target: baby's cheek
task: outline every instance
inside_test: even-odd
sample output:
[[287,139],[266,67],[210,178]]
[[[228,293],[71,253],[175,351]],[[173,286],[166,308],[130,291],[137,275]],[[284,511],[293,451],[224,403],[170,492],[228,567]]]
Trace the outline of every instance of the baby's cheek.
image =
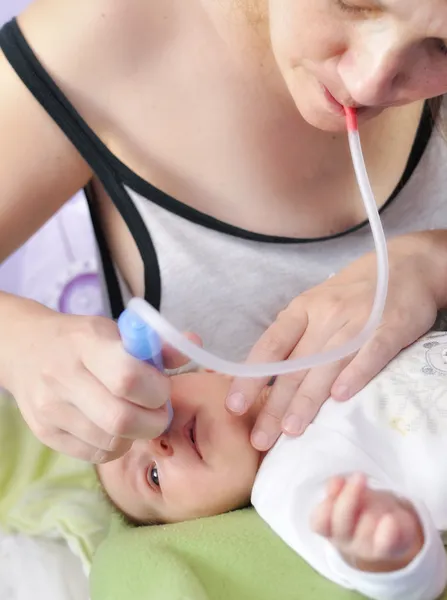
[[228,472],[227,470],[228,483],[238,495],[244,497],[251,494],[252,487],[260,464],[260,453],[253,448],[250,443],[242,445],[239,449],[235,448],[235,452],[230,462]]

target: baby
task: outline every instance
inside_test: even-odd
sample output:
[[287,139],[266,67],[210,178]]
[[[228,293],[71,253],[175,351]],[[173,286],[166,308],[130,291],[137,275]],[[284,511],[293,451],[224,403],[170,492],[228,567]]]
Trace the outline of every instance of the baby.
[[303,435],[297,439],[282,436],[270,452],[262,455],[251,446],[249,436],[253,423],[270,390],[266,387],[249,413],[243,417],[235,417],[225,410],[224,401],[230,382],[228,377],[204,372],[184,374],[172,378],[173,423],[169,433],[149,442],[138,441],[122,459],[97,467],[101,482],[114,504],[134,522],[146,524],[167,523],[213,515],[246,506],[251,501],[259,514],[283,540],[320,573],[340,585],[376,599],[434,600],[443,592],[447,578],[447,562],[441,535],[447,527],[447,333],[432,333],[406,349],[360,393],[347,403],[336,403],[330,399]]

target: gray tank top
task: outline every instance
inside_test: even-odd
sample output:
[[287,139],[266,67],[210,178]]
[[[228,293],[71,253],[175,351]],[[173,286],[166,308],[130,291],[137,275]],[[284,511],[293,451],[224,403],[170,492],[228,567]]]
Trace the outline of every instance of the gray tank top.
[[[225,357],[237,360],[244,358],[253,344],[291,300],[302,292],[320,283],[374,247],[369,225],[339,236],[319,241],[302,240],[295,243],[244,238],[231,228],[224,232],[199,224],[151,202],[134,190],[127,188],[128,193],[149,232],[157,254],[162,290],[160,310],[180,330],[195,331],[201,335],[207,348]],[[447,168],[447,145],[438,132],[433,132],[427,148],[411,176],[396,196],[380,212],[387,238],[413,231],[447,227]]]
[[[233,360],[242,360],[258,338],[295,296],[323,281],[357,258],[374,248],[369,226],[364,224],[339,235],[317,240],[283,238],[256,234],[224,223],[185,205],[157,189],[134,173],[114,156],[88,126],[45,71],[24,39],[16,22],[12,21],[0,31],[0,45],[12,66],[44,108],[70,139],[94,171],[126,222],[137,244],[145,266],[145,297],[179,329],[197,332],[203,339],[206,349]],[[396,189],[381,211],[382,221],[388,238],[413,231],[447,227],[447,203],[445,199],[447,184],[447,143],[433,126],[427,108],[423,116],[405,172]],[[95,201],[91,187],[87,192],[104,272],[104,278],[112,316],[117,317],[129,295],[112,261],[96,210]]]

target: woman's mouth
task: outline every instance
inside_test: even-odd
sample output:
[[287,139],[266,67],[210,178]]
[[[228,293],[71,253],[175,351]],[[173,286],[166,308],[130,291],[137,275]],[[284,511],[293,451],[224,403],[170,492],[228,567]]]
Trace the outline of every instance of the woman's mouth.
[[322,88],[324,96],[333,111],[337,113],[337,114],[344,115],[344,108],[342,104],[338,102],[325,86],[323,84]]
[[[344,116],[345,114],[344,105],[339,102],[331,93],[326,86],[322,85],[322,89],[326,100],[333,112],[337,113],[336,114]],[[363,114],[370,107],[360,106],[355,106],[351,101],[348,106],[352,106],[356,111],[359,116]]]

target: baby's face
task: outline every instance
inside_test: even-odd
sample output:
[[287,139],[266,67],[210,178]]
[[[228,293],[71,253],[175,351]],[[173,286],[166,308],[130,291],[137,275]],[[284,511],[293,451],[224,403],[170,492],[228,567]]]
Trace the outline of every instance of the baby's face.
[[138,440],[124,457],[110,463],[98,467],[98,472],[104,487],[115,504],[133,519],[142,522],[174,522],[223,513],[248,503],[252,486],[262,457],[251,445],[249,436],[256,416],[256,408],[245,416],[235,417],[226,411],[224,401],[230,382],[229,378],[212,373],[190,373],[172,377],[171,398],[175,415],[169,432],[152,441]]

